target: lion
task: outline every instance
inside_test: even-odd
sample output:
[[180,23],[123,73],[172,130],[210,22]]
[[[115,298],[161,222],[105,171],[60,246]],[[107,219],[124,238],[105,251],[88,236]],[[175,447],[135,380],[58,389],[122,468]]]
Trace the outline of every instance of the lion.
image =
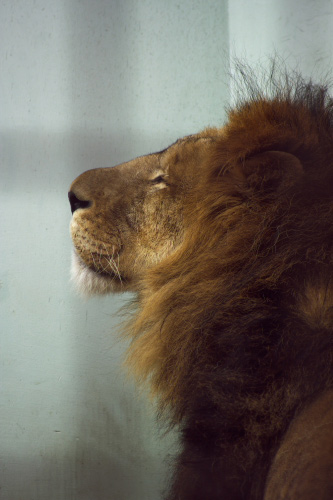
[[127,335],[132,339],[127,358],[128,365],[140,383],[148,383],[163,415],[171,425],[178,425],[183,447],[174,467],[172,483],[165,498],[171,500],[333,500],[333,102],[325,85],[315,85],[298,77],[288,77],[272,84],[273,94],[262,91],[249,81],[249,96],[229,111],[225,125],[182,138],[164,150],[111,168],[98,168],[84,172],[71,185],[69,195],[72,210],[71,233],[74,246],[72,274],[79,290],[86,295],[131,291],[136,295],[136,309],[126,328]]

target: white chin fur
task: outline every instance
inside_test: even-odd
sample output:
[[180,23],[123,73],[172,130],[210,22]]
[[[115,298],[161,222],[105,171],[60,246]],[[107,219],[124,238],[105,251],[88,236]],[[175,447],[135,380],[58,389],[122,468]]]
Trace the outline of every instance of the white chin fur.
[[81,259],[76,253],[74,249],[72,254],[71,275],[71,279],[79,293],[86,297],[97,294],[101,295],[115,292],[118,287],[112,278],[108,278],[104,276],[99,275],[87,267]]

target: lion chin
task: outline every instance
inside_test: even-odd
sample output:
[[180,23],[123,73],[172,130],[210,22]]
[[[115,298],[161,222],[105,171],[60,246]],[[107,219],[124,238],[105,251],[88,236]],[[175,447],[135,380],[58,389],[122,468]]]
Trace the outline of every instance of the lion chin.
[[103,295],[116,292],[119,287],[114,278],[96,273],[95,271],[91,270],[77,254],[74,249],[72,253],[70,277],[71,275],[71,280],[79,294],[84,297],[89,297],[95,295]]

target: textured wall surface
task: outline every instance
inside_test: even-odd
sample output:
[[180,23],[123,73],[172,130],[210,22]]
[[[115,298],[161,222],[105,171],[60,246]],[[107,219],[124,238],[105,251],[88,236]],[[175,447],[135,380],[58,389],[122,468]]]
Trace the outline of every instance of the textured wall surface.
[[71,245],[68,228],[70,219],[67,191],[71,181],[87,168],[113,165],[139,155],[163,148],[180,136],[223,121],[223,107],[229,96],[225,70],[228,53],[227,11],[225,2],[137,0],[2,0],[0,7],[1,112],[0,117],[0,196],[1,200],[0,319],[0,498],[6,500],[158,500],[166,482],[166,460],[175,450],[173,434],[165,437],[156,424],[152,405],[135,391],[134,385],[120,369],[125,345],[116,338],[117,310],[129,297],[106,297],[85,302],[76,296],[69,283]]
[[291,68],[301,71],[303,75],[317,79],[332,74],[333,50],[332,36],[333,30],[333,0],[254,0],[250,2],[246,0],[230,0],[228,4],[229,20],[229,46],[231,55],[245,58],[248,62],[261,65],[265,67],[267,63],[267,56],[276,54]]

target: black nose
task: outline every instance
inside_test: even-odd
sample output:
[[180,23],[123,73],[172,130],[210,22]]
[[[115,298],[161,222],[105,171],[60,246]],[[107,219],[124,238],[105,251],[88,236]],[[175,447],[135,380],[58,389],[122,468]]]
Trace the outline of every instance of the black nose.
[[69,201],[71,206],[71,210],[73,214],[77,209],[84,208],[91,206],[91,202],[90,201],[82,200],[78,199],[74,193],[75,192],[70,191],[68,194]]

